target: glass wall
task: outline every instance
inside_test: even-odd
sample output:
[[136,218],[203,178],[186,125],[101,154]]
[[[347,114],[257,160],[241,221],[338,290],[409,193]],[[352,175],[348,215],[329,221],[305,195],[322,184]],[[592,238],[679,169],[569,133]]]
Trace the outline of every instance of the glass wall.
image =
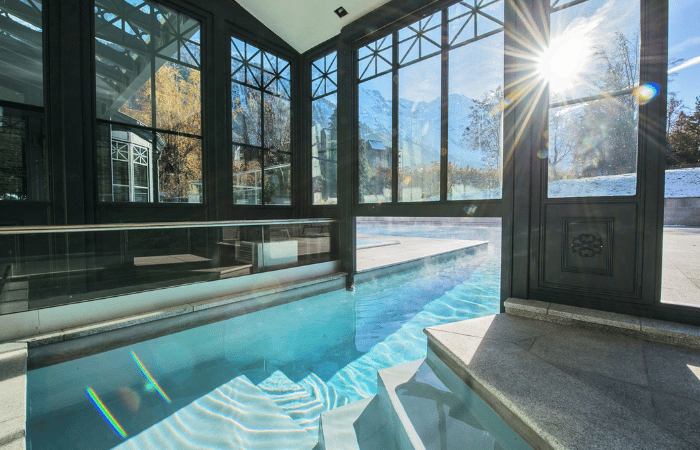
[[700,83],[700,24],[697,20],[698,2],[685,2],[670,0],[669,4],[668,67],[667,134],[663,247],[661,302],[666,303],[700,307]]
[[202,203],[202,130],[200,21],[153,2],[95,0],[95,44],[97,132],[98,198],[104,202],[137,202]]
[[312,171],[312,201],[313,205],[337,204],[337,53],[333,52],[311,63],[311,81],[312,95],[311,100],[312,116],[312,141],[311,157]]
[[43,41],[42,2],[33,0],[7,0],[0,3],[0,201],[11,200],[46,201],[48,197],[47,162],[44,134]]
[[540,150],[539,157],[548,159],[548,197],[626,196],[635,194],[637,177],[638,105],[644,101],[644,94],[634,90],[639,85],[640,11],[639,1],[631,3],[620,0],[555,1],[551,4],[550,27],[550,43],[538,62],[539,75],[548,84],[550,97],[548,148]]
[[358,49],[358,94],[360,203],[437,201],[444,200],[472,200],[501,198],[503,86],[504,66],[503,1],[495,0],[486,2],[462,1],[417,21],[387,36]]
[[235,204],[264,205],[291,205],[291,69],[288,61],[232,36],[231,41],[231,89],[233,160],[233,200]]

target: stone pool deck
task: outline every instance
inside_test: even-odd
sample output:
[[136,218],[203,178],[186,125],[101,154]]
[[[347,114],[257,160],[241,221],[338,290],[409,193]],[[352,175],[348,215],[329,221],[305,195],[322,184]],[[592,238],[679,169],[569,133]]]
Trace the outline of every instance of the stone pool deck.
[[507,313],[427,328],[429,354],[442,360],[536,449],[700,449],[700,328],[539,302],[510,299],[506,304]]
[[[410,269],[425,264],[434,263],[472,253],[478,250],[483,250],[487,248],[489,241],[426,238],[397,236],[358,235],[358,237],[369,242],[375,241],[381,245],[357,249],[357,271],[356,280],[362,281],[367,278],[387,275],[393,273]],[[387,245],[388,241],[393,243]]]
[[27,345],[19,343],[0,344],[0,450],[23,450],[27,447],[25,441],[26,407],[26,380],[27,358]]

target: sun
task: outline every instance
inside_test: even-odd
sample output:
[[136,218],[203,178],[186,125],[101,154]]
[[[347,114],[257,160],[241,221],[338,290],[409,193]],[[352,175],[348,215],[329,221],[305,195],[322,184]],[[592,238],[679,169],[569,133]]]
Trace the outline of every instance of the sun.
[[560,93],[574,88],[581,83],[581,74],[589,62],[591,54],[591,45],[589,39],[581,33],[569,32],[553,38],[548,46],[539,57],[537,66],[540,77],[549,85],[550,93]]

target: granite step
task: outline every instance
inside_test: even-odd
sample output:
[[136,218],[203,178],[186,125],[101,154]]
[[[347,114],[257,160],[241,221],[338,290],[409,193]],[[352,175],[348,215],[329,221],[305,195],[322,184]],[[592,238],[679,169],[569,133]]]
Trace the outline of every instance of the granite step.
[[120,450],[129,449],[199,449],[206,448],[260,450],[312,450],[318,441],[298,424],[264,392],[244,376],[239,376],[186,406],[165,419],[124,442],[115,448]]

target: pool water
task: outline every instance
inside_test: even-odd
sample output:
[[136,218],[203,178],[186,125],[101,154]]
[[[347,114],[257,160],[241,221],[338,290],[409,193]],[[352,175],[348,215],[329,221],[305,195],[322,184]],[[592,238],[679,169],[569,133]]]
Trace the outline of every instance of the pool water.
[[[490,231],[458,230],[467,239],[492,239],[489,250],[446,263],[357,285],[355,292],[336,291],[65,363],[28,372],[28,449],[81,449],[138,448],[158,442],[161,448],[236,448],[312,448],[316,438],[320,412],[376,394],[376,370],[427,356],[424,327],[497,313],[499,308],[500,270],[498,228]],[[236,435],[239,442],[189,442],[187,430],[204,429],[214,440]],[[285,439],[283,445],[271,439],[272,435]],[[436,230],[437,237],[445,235],[443,230]],[[365,230],[376,235],[378,230]]]

